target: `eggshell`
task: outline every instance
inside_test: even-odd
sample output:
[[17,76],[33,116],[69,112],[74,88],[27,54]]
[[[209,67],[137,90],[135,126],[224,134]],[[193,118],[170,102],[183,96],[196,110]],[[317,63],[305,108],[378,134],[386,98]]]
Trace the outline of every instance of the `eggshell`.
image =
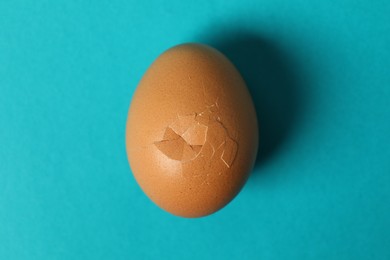
[[199,44],[182,44],[169,49],[158,57],[145,73],[134,94],[128,115],[126,131],[126,148],[131,168],[137,182],[148,197],[163,209],[175,215],[186,217],[199,217],[211,214],[222,208],[236,196],[246,181],[255,161],[258,145],[258,125],[252,100],[244,81],[235,67],[223,54],[211,47]]

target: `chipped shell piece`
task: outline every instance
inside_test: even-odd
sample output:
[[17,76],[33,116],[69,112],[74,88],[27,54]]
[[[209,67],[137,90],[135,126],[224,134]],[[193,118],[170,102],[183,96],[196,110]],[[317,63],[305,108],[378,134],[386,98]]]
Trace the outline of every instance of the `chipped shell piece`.
[[254,107],[246,85],[239,73],[233,65],[223,54],[211,47],[199,44],[182,44],[168,50],[158,57],[144,75],[134,95],[129,111],[126,129],[126,148],[133,175],[146,195],[161,208],[175,215],[185,217],[199,217],[211,214],[225,206],[236,196],[243,186],[255,161],[258,145],[258,126]]

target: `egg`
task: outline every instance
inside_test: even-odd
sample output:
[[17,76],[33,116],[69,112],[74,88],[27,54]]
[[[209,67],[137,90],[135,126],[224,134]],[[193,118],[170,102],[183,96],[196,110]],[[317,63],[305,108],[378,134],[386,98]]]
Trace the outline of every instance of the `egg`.
[[147,196],[161,208],[175,215],[190,218],[206,216],[215,212],[227,205],[239,192],[245,183],[254,164],[258,147],[258,126],[255,109],[249,92],[243,79],[232,63],[219,51],[207,45],[189,43],[172,47],[160,55],[150,66],[142,78],[133,96],[128,115],[126,127],[126,147],[129,163],[136,181]]

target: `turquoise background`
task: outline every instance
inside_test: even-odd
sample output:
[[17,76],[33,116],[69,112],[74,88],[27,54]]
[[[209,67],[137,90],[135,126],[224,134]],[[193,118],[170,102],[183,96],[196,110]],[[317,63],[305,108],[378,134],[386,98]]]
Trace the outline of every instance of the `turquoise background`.
[[[390,259],[390,2],[386,0],[324,1],[295,0],[179,1],[34,1],[0,0],[0,259],[313,259]],[[137,185],[128,166],[124,144],[125,124],[130,101],[138,82],[149,65],[162,51],[176,44],[189,41],[204,42],[217,47],[233,60],[247,81],[255,101],[261,126],[261,147],[256,166],[246,186],[231,204],[214,215],[199,219],[182,219],[164,212],[150,202]]]

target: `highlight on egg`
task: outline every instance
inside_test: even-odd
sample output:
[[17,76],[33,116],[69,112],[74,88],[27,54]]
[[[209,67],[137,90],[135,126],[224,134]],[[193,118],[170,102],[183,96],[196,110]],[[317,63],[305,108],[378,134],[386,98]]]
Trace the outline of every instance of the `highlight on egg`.
[[229,203],[243,187],[254,164],[258,147],[258,124],[253,103],[245,83],[240,74],[231,62],[219,51],[207,45],[188,43],[173,47],[164,52],[152,63],[141,80],[133,96],[128,115],[126,127],[126,149],[131,169],[136,180],[146,195],[161,208],[175,215],[185,217],[201,217],[214,213]]

